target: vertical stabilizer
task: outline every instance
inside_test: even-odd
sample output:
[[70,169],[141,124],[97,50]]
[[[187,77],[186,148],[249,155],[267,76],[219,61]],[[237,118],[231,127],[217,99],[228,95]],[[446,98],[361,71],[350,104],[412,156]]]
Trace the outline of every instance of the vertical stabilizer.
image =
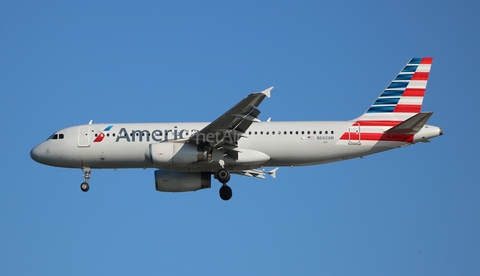
[[422,104],[432,63],[433,58],[412,58],[377,99],[363,115],[356,119],[358,121],[403,121],[415,115],[421,111]]

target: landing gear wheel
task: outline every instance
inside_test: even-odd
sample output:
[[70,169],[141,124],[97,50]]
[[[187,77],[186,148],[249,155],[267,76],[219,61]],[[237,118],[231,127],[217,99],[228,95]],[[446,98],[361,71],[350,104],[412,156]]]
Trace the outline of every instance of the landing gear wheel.
[[218,170],[216,174],[216,177],[222,184],[226,184],[230,179],[230,172],[228,170],[221,168],[223,169]]
[[89,184],[87,182],[83,182],[80,186],[80,187],[83,192],[87,192],[89,189]]
[[87,192],[89,190],[89,186],[88,181],[90,178],[91,171],[90,167],[83,167],[82,170],[84,172],[84,176],[85,182],[83,182],[80,186],[80,187],[83,192]]
[[219,192],[221,199],[226,201],[230,199],[231,199],[232,195],[232,190],[229,186],[225,185],[222,185],[222,186],[219,191]]

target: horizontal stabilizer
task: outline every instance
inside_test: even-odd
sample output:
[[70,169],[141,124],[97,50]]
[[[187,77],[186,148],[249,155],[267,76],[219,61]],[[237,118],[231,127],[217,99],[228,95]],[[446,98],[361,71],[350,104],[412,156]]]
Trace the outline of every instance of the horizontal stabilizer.
[[426,123],[433,114],[433,112],[422,112],[424,113],[419,113],[406,120],[399,124],[393,127],[386,131],[386,133],[399,134],[406,133],[410,133],[414,132],[415,133],[421,130]]

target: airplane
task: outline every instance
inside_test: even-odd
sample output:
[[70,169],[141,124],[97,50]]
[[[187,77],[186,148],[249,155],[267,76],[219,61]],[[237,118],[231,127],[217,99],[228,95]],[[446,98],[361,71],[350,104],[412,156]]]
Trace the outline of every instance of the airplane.
[[[307,166],[347,160],[423,142],[443,134],[442,128],[426,124],[434,112],[421,112],[422,105],[433,58],[412,58],[361,117],[346,121],[309,121],[261,122],[258,118],[260,113],[259,106],[266,97],[270,97],[273,87],[249,95],[211,123],[206,122],[148,123],[130,123],[88,124],[69,127],[59,130],[30,151],[31,158],[37,162],[50,166],[82,169],[85,181],[79,186],[83,192],[88,192],[91,169],[154,168],[155,190],[166,192],[183,192],[211,188],[212,176],[222,184],[219,193],[222,200],[229,200],[232,196],[232,189],[227,185],[232,173],[250,177],[265,178],[266,174],[275,178],[278,167],[287,166]],[[264,167],[276,167],[268,172]]]

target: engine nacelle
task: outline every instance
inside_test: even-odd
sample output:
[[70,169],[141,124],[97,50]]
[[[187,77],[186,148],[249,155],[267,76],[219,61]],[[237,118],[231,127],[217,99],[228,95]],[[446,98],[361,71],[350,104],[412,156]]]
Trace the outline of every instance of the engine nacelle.
[[165,142],[161,143],[156,143],[150,144],[145,153],[145,157],[151,164],[156,165],[162,167],[174,165],[187,165],[199,161],[203,161],[207,160],[207,152],[203,147],[191,144],[180,143],[174,142]]
[[194,191],[211,187],[211,174],[207,172],[202,172],[198,173],[194,172],[182,172],[159,170],[154,171],[155,177],[155,183],[157,191],[168,192],[179,192]]

